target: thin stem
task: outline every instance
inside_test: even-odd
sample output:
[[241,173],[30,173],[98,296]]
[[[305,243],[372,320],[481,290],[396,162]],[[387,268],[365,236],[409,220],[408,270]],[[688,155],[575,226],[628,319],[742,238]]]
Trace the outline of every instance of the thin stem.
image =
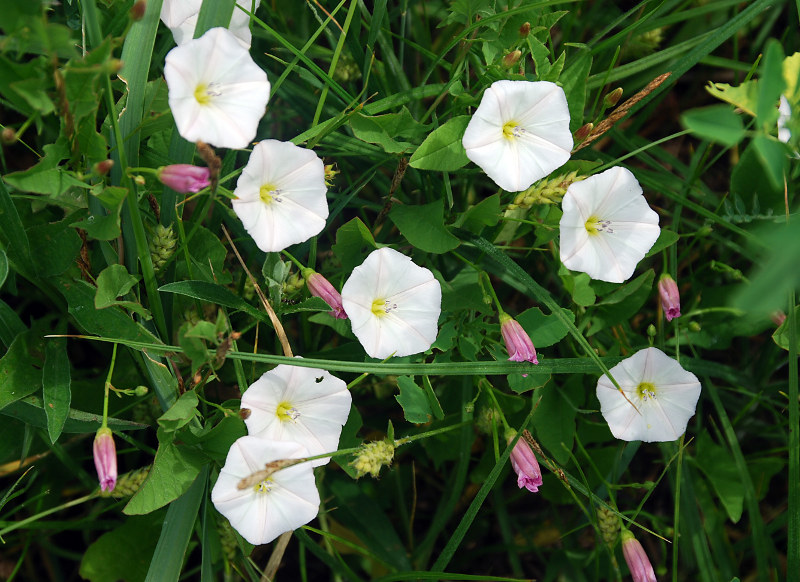
[[103,416],[101,429],[107,428],[109,394],[109,390],[111,386],[111,380],[113,373],[117,352],[118,343],[114,343],[113,345],[111,362],[105,384],[104,385],[104,393]]

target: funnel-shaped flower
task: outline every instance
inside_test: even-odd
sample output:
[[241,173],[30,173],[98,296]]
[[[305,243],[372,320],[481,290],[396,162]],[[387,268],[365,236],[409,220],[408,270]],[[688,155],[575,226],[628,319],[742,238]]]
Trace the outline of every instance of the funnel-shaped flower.
[[226,461],[212,490],[211,498],[216,508],[247,541],[255,545],[268,543],[283,533],[293,530],[307,523],[318,514],[320,500],[314,477],[312,465],[306,462],[284,468],[247,484],[243,489],[239,488],[241,481],[265,470],[265,464],[286,459],[296,459],[308,456],[306,449],[297,443],[271,441],[253,436],[244,436],[235,441],[229,450]]
[[622,551],[634,582],[658,582],[651,564],[641,544],[628,529],[623,529],[621,534],[622,542]]
[[430,348],[438,333],[438,319],[441,309],[441,286],[430,271],[413,263],[410,258],[385,246],[372,252],[362,264],[355,269],[342,288],[342,301],[344,308],[352,323],[352,330],[370,357],[383,359],[393,355],[400,357],[423,352]]
[[791,137],[791,131],[786,127],[791,117],[791,107],[787,98],[781,94],[779,104],[779,114],[777,122],[778,132],[778,138],[780,142],[787,143]]
[[638,263],[654,244],[660,233],[657,214],[648,206],[639,184],[631,172],[621,167],[614,167],[606,171],[570,185],[562,201],[563,214],[560,223],[560,255],[562,263],[569,269],[587,273],[591,278],[614,283],[622,283],[631,277]]
[[335,318],[340,319],[347,319],[347,315],[343,309],[341,295],[325,277],[309,268],[303,270],[303,275],[309,290],[313,296],[322,298],[332,309],[331,315]]
[[173,164],[159,168],[157,175],[158,180],[165,185],[180,193],[195,193],[210,185],[210,172],[209,168],[196,166],[188,164]]
[[167,53],[164,71],[169,93],[168,100],[180,135],[189,141],[195,142],[201,140],[217,147],[244,148],[254,139],[259,121],[265,112],[270,90],[266,74],[252,59],[248,52],[226,28],[213,28],[197,39],[190,40]]
[[702,386],[696,376],[682,368],[679,363],[656,348],[651,347],[640,351],[613,367],[610,371],[622,390],[621,394],[605,374],[598,381],[596,392],[601,406],[601,412],[614,436],[619,439],[628,441],[661,442],[677,440],[685,431],[689,420],[694,414]]
[[[524,487],[533,492],[538,492],[538,488],[542,485],[543,481],[540,468],[536,458],[528,443],[522,438],[518,439],[510,456],[512,466],[518,477],[517,481],[519,489]],[[509,443],[513,440],[514,436],[506,439]]]
[[[192,39],[194,35],[202,0],[164,0],[162,6],[160,17],[162,21],[171,31],[176,44],[180,45]],[[251,44],[252,36],[249,26],[250,19],[249,15],[238,8],[234,8],[228,28],[244,48],[249,49]],[[262,0],[237,0],[237,4],[254,13]]]
[[101,491],[112,491],[115,487],[117,479],[117,462],[115,444],[111,430],[104,426],[97,431],[93,444],[93,452],[94,462],[100,485]]
[[676,282],[670,275],[664,274],[660,279],[658,285],[658,290],[660,297],[662,307],[666,317],[667,321],[671,321],[673,318],[680,317],[680,298]]
[[[345,382],[333,376],[325,370],[287,365],[281,365],[265,373],[248,388],[242,396],[241,407],[251,411],[245,421],[250,435],[272,440],[301,443],[312,456],[337,450],[342,428],[349,415],[352,399]],[[311,461],[312,466],[322,465],[329,461],[329,457]]]
[[303,242],[322,231],[326,223],[328,208],[324,178],[324,164],[314,152],[291,143],[274,140],[264,140],[255,146],[246,166],[239,177],[234,194],[237,198],[232,201],[233,209],[260,249],[266,252],[276,252],[298,243]]
[[494,83],[486,90],[480,103],[466,129],[462,142],[468,158],[479,166],[501,188],[513,192],[524,190],[568,161],[573,144],[572,134],[569,129],[569,112],[564,91],[554,83],[543,81],[534,82],[501,80]]

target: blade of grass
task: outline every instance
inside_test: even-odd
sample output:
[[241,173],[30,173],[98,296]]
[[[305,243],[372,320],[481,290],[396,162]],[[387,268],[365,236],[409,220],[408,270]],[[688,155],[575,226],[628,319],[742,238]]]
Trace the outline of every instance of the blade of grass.
[[800,572],[800,402],[798,402],[798,377],[797,328],[795,312],[796,299],[794,290],[789,295],[788,315],[789,313],[789,357],[788,361],[789,373],[789,470],[788,481],[789,491],[787,572]]

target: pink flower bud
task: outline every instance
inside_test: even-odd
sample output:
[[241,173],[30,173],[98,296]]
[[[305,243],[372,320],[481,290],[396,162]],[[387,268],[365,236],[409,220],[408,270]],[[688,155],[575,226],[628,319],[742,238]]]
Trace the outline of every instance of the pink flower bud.
[[671,321],[673,318],[680,317],[680,298],[676,282],[670,275],[666,274],[661,276],[658,285],[658,290],[660,295],[662,307],[666,316],[667,321]]
[[[512,466],[518,477],[517,481],[519,488],[526,488],[532,492],[538,492],[538,488],[543,482],[540,468],[537,460],[533,452],[527,442],[520,438],[516,443],[510,455]],[[513,435],[509,438],[507,433],[507,440],[509,444],[512,441],[515,435]]]
[[195,193],[210,185],[209,184],[210,169],[203,167],[195,166],[188,164],[174,164],[166,166],[160,168],[157,173],[158,179],[165,185],[180,193]]
[[500,314],[501,331],[509,356],[509,360],[518,362],[527,361],[538,365],[538,361],[535,349],[529,336],[517,321],[505,313]]
[[98,429],[93,444],[93,451],[94,461],[100,485],[102,491],[111,491],[115,488],[117,477],[117,464],[115,444],[113,438],[111,430],[106,427]]
[[649,560],[641,544],[637,541],[632,533],[628,530],[623,528],[621,534],[623,554],[632,576],[633,582],[657,582],[656,576]]
[[333,317],[341,319],[347,319],[348,317],[343,308],[341,295],[324,276],[310,269],[305,269],[303,272],[306,283],[310,292],[313,296],[322,298],[332,309],[332,313]]

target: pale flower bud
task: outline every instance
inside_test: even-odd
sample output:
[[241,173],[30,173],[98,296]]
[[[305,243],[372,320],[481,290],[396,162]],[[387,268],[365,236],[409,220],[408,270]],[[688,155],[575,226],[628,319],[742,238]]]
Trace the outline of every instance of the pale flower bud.
[[341,319],[347,319],[348,317],[343,308],[341,295],[325,277],[309,268],[302,271],[310,292],[313,296],[322,298],[332,309],[332,314],[334,318]]
[[666,274],[660,278],[658,285],[658,289],[661,300],[662,307],[664,311],[667,321],[671,321],[673,318],[680,317],[680,298],[676,282],[670,275]]
[[520,50],[514,50],[513,52],[509,53],[503,57],[502,61],[502,65],[507,68],[511,68],[518,63],[520,59],[522,54]]
[[115,488],[117,477],[117,464],[115,444],[113,438],[111,430],[106,427],[98,429],[93,444],[93,453],[94,461],[100,485],[101,491],[111,491]]
[[180,193],[194,193],[198,192],[209,185],[210,170],[207,168],[185,164],[174,164],[159,168],[157,175],[158,179],[165,185]]
[[633,582],[658,582],[651,564],[642,546],[628,529],[623,529],[621,534],[622,540],[622,550],[633,580]]
[[530,338],[520,324],[506,313],[500,313],[501,332],[509,355],[509,360],[517,362],[527,361],[538,365],[537,354]]
[[[510,457],[513,469],[517,474],[517,483],[519,488],[525,487],[531,492],[538,492],[538,489],[543,483],[541,472],[538,462],[533,452],[527,442],[521,437],[516,443],[511,453]],[[507,442],[510,443],[516,435],[510,430],[506,435]]]

